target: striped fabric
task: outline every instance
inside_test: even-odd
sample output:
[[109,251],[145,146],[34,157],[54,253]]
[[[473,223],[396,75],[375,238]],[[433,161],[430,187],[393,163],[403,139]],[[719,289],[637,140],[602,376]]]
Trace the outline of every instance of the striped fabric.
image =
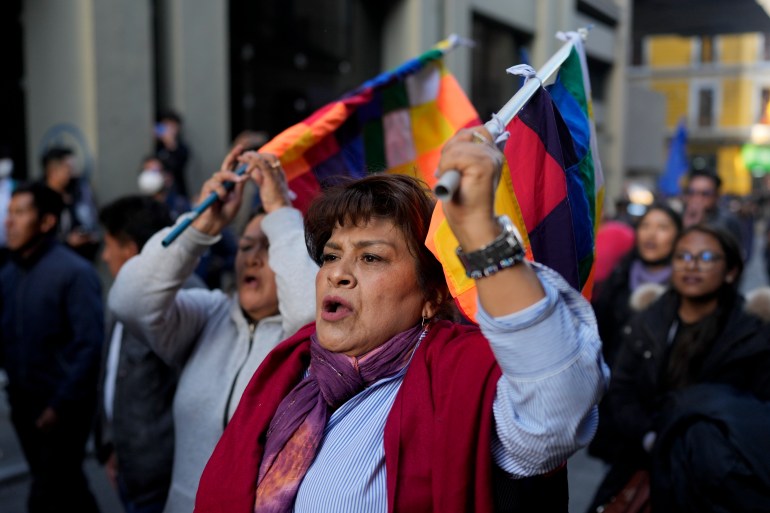
[[435,181],[434,174],[443,144],[460,128],[479,123],[477,113],[454,78],[444,67],[442,59],[450,44],[445,41],[418,57],[365,83],[340,99],[323,107],[301,122],[287,129],[268,142],[260,151],[277,155],[286,171],[290,188],[298,195],[293,205],[304,212],[322,187],[334,184],[341,177],[361,177],[374,172],[398,173],[419,177],[431,187]]
[[[503,371],[493,406],[497,433],[490,449],[497,465],[511,475],[522,477],[541,474],[556,467],[592,438],[598,419],[595,406],[608,380],[608,372],[605,366],[596,364],[596,356],[601,349],[591,306],[555,273],[546,268],[535,267],[548,296],[526,310],[495,319],[481,311],[479,317],[481,329],[488,340]],[[386,513],[387,497],[383,439],[384,426],[407,369],[397,375],[377,382],[351,399],[332,414],[326,427],[321,448],[299,487],[294,513],[323,512],[327,513],[358,512]]]
[[560,68],[556,81],[548,89],[562,117],[569,128],[574,143],[578,166],[568,170],[568,193],[573,214],[576,248],[579,268],[580,288],[584,296],[590,299],[593,286],[593,276],[595,264],[595,238],[601,220],[604,197],[604,182],[597,144],[590,80],[582,37],[576,33],[569,33],[565,37],[573,42],[573,48],[569,56]]
[[[497,190],[495,211],[510,217],[524,238],[528,259],[541,263],[559,272],[569,284],[589,298],[592,290],[595,253],[595,235],[601,215],[604,188],[601,167],[599,163],[592,113],[590,89],[582,44],[578,35],[569,57],[560,68],[556,82],[546,90],[539,90],[506,128],[511,135],[504,149],[507,163]],[[440,210],[436,209],[426,244],[442,263],[450,290],[459,307],[468,318],[474,319],[477,311],[475,282],[466,276],[464,269],[454,253],[457,243]]]
[[[523,236],[529,259],[543,264],[559,272],[572,287],[580,290],[578,262],[576,250],[573,215],[567,185],[567,170],[578,164],[569,130],[556,109],[548,92],[540,88],[505,129],[511,134],[503,150],[508,165],[503,171],[496,199],[496,212],[510,217]],[[434,212],[433,225],[441,219],[440,227],[429,233],[428,245],[444,266],[451,292],[466,316],[474,320],[477,308],[475,282],[467,276],[455,253],[457,241],[440,213]]]

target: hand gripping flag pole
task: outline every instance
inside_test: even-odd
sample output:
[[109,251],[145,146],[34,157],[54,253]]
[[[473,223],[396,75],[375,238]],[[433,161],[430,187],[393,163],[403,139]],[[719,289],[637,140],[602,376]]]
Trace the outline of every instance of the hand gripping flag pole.
[[[519,90],[484,126],[496,142],[506,127],[542,85],[546,81],[557,71],[569,56],[574,44],[573,40],[568,40],[541,68],[533,77],[537,80],[527,80]],[[437,198],[443,201],[451,200],[459,188],[460,180],[460,173],[455,170],[449,170],[440,177],[433,190]],[[590,27],[577,30],[584,40],[587,36]]]

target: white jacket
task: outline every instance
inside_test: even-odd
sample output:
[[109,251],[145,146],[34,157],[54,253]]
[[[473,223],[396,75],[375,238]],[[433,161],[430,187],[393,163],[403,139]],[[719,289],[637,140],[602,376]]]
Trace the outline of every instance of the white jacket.
[[280,314],[262,319],[251,336],[236,295],[228,296],[219,290],[181,289],[182,282],[193,272],[200,256],[219,239],[190,228],[166,249],[161,246],[161,240],[170,229],[161,231],[148,241],[141,253],[127,262],[118,275],[109,295],[109,306],[117,318],[132,332],[142,336],[158,355],[172,365],[181,367],[182,371],[174,401],[175,448],[171,487],[165,509],[166,513],[189,513],[193,511],[195,494],[202,471],[253,374],[266,355],[280,342],[315,318],[315,278],[318,268],[306,252],[301,213],[293,208],[283,208],[267,215],[262,222],[262,228],[269,241],[269,264],[276,276]]

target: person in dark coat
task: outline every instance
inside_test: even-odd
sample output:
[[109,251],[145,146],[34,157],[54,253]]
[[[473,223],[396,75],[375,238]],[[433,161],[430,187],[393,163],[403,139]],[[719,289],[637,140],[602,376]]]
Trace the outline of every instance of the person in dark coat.
[[57,222],[63,206],[61,197],[41,182],[17,188],[12,195],[6,225],[11,258],[0,271],[0,349],[8,378],[7,389],[12,422],[31,472],[32,481],[28,505],[30,512],[78,511],[92,512],[99,511],[82,469],[86,443],[94,418],[99,361],[104,333],[101,288],[97,274],[90,263],[56,240]]
[[[717,225],[696,225],[684,230],[676,242],[672,263],[672,288],[646,310],[632,319],[621,343],[606,401],[614,423],[624,435],[622,457],[617,459],[598,491],[592,509],[604,504],[623,487],[637,470],[650,468],[653,461],[650,454],[655,444],[661,421],[661,412],[665,409],[671,394],[700,383],[718,383],[730,386],[763,401],[770,401],[770,349],[767,326],[758,318],[746,312],[737,287],[743,268],[743,260],[739,244],[733,236]],[[732,484],[726,480],[713,485],[728,487]]]
[[671,275],[671,258],[675,241],[682,227],[680,216],[668,206],[661,204],[651,205],[635,226],[635,241],[633,250],[625,257],[602,285],[599,293],[593,301],[605,360],[611,367],[617,353],[623,328],[633,315],[629,303],[630,295],[642,285],[648,283],[667,284]]
[[[180,370],[157,356],[141,338],[127,329],[108,312],[107,323],[109,336],[103,352],[102,377],[100,381],[100,407],[95,439],[98,459],[104,464],[109,478],[117,489],[127,512],[160,513],[165,505],[171,480],[174,446],[174,430],[172,414],[172,404]],[[145,196],[126,196],[107,205],[100,212],[100,220],[105,229],[102,257],[113,277],[117,275],[125,262],[139,253],[149,238],[157,231],[174,223],[166,204]],[[185,284],[185,288],[204,287],[203,281],[193,275]]]
[[770,403],[758,400],[753,394],[720,384],[700,384],[682,389],[674,393],[661,413],[657,440],[654,450],[652,474],[652,508],[657,513],[701,513],[770,511],[770,407]]

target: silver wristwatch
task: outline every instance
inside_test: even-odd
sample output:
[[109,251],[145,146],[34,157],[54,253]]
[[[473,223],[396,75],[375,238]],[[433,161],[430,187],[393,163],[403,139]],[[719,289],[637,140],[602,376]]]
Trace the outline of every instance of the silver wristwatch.
[[476,280],[490,276],[505,268],[511,267],[522,261],[525,256],[525,250],[518,231],[508,216],[504,215],[496,217],[502,228],[502,232],[495,240],[478,250],[466,254],[461,247],[457,248],[456,252],[466,271],[467,276]]

